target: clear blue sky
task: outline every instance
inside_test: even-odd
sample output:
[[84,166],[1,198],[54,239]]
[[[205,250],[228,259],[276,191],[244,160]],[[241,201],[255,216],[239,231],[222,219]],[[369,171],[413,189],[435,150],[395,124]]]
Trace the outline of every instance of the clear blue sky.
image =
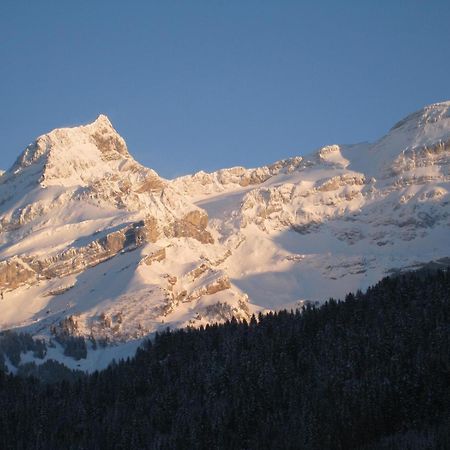
[[327,1],[251,0],[127,1],[77,0],[40,1],[0,0],[0,168],[8,168],[27,144],[39,135],[54,128],[90,122],[100,113],[106,113],[123,136],[136,159],[169,177],[204,169],[209,170],[236,165],[256,166],[289,156],[303,154],[325,144],[347,143],[377,139],[400,118],[426,104],[450,98],[450,0],[383,0]]

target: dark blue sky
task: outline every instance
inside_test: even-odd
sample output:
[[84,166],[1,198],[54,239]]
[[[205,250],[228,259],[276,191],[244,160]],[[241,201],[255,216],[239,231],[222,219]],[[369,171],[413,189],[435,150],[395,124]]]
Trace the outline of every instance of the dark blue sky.
[[257,166],[290,156],[306,153],[321,145],[377,139],[402,117],[426,104],[450,98],[450,0],[329,1],[249,0],[131,1],[0,0],[0,167],[8,168],[25,146],[37,136],[56,127],[86,123],[101,113],[107,114],[128,143],[130,151],[141,162],[170,177],[203,169],[210,170],[235,165]]

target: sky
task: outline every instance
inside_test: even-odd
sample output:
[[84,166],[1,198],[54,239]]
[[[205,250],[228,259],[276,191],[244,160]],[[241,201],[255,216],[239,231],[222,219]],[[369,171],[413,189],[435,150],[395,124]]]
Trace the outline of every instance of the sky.
[[68,0],[0,0],[0,168],[8,169],[24,148],[38,136],[55,128],[88,123],[104,112],[127,142],[130,151],[137,160],[168,178],[201,170],[209,171],[239,165],[254,167],[292,156],[305,154],[327,144],[373,141],[382,136],[401,118],[427,104],[450,99],[450,1],[446,0],[342,0],[338,1],[240,0],[138,1]]

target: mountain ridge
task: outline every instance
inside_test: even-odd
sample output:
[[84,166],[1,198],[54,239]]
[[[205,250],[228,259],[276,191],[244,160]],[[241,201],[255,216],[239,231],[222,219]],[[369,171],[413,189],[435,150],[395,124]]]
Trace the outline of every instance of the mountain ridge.
[[247,319],[255,312],[302,305],[367,287],[394,270],[414,267],[449,256],[450,106],[448,101],[427,106],[397,123],[387,134],[375,142],[350,145],[328,145],[306,155],[293,157],[258,168],[233,167],[209,173],[203,171],[169,180],[136,162],[107,117],[101,114],[93,123],[79,127],[56,129],[37,138],[0,179],[0,288],[3,298],[0,304],[0,328],[17,328],[48,339],[64,335],[89,337],[92,341],[100,339],[114,345],[133,342],[166,327],[198,326],[232,318]]

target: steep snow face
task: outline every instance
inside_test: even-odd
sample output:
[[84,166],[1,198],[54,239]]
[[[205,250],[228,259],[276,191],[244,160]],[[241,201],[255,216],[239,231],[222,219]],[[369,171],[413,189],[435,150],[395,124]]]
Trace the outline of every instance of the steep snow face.
[[[426,107],[402,120],[377,142],[352,145],[329,145],[307,154],[253,169],[238,167],[166,180],[135,161],[105,115],[88,126],[55,130],[38,138],[0,179],[0,286],[3,298],[0,302],[0,328],[19,328],[47,337],[79,335],[114,343],[140,339],[164,327],[196,326],[235,317],[248,319],[254,311],[299,306],[306,301],[322,301],[330,296],[339,297],[351,290],[363,289],[391,272],[450,257],[450,101]],[[96,368],[89,356],[84,367]],[[108,349],[110,359],[116,354]]]

